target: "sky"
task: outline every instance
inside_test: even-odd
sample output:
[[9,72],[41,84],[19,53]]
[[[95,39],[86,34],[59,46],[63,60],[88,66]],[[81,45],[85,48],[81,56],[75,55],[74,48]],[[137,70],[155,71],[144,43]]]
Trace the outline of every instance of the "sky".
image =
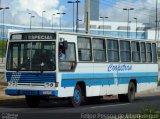
[[[36,17],[32,19],[32,25],[35,26],[41,26],[42,22],[42,11],[46,11],[47,12],[43,13],[44,21],[44,26],[49,27],[53,26],[52,25],[52,14],[54,14],[58,12],[65,12],[66,14],[62,16],[62,26],[72,26],[72,17],[73,13],[72,8],[72,4],[68,4],[67,1],[69,0],[1,0],[1,7],[10,7],[10,9],[9,10],[5,10],[5,23],[13,24],[18,25],[24,25],[29,26],[30,20],[30,15],[27,13],[32,13],[32,15]],[[143,22],[147,23],[154,22],[155,20],[155,14],[156,0],[100,0],[100,15],[109,17],[108,21],[121,21],[126,22],[127,18],[127,11],[124,11],[123,8],[134,8],[134,10],[130,12],[130,21],[134,21],[133,17],[137,17],[139,22]],[[83,21],[81,21],[83,24],[84,20],[84,0],[80,0],[79,7],[79,18]],[[59,23],[60,19],[58,14],[53,16],[53,20],[54,26],[58,26],[60,22]],[[158,11],[160,11],[160,0],[158,0]]]

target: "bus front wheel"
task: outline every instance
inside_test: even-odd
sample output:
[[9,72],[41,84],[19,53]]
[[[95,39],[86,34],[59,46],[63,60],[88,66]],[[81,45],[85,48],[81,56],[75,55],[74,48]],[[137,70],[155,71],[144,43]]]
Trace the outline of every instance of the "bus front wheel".
[[69,104],[73,107],[77,107],[81,105],[82,99],[82,91],[80,86],[78,85],[77,85],[74,90],[73,96],[69,98]]
[[38,107],[40,102],[40,98],[37,96],[25,96],[26,101],[29,107],[34,108]]

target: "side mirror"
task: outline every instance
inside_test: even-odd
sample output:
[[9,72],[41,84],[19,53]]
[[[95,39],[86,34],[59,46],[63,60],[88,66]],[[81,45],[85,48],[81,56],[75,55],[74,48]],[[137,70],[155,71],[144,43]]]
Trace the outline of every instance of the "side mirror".
[[63,48],[66,50],[68,47],[68,42],[67,41],[63,41]]

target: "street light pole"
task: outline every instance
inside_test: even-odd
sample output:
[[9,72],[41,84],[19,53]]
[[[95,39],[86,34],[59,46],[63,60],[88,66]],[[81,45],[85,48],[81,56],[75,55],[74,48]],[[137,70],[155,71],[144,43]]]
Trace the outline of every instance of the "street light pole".
[[136,40],[137,38],[137,20],[139,19],[135,18],[134,18],[136,21]]
[[76,16],[77,14],[76,23],[76,32],[78,32],[78,26],[79,28],[78,23],[79,22],[78,18],[79,20],[78,15],[78,4],[81,2],[78,0],[74,1],[77,3],[77,12]]
[[101,17],[99,18],[103,19],[103,36],[104,34],[104,19],[106,18],[107,19],[109,17]]
[[52,31],[53,29],[53,16],[57,14],[52,14]]
[[73,1],[69,1],[66,3],[72,3],[73,5],[73,33],[74,31],[74,3],[76,3],[76,0],[75,2]]
[[31,16],[30,21],[30,31],[32,28],[32,18],[36,17],[35,16]]
[[67,14],[65,13],[58,13],[56,14],[60,15],[60,32],[61,30],[61,15]]
[[42,11],[42,31],[43,29],[43,13],[47,11]]
[[31,19],[32,13],[27,13],[30,14],[30,31],[31,29]]
[[129,38],[129,12],[130,10],[134,10],[134,8],[123,8],[123,10],[127,10],[128,11],[128,15],[127,28],[127,38]]

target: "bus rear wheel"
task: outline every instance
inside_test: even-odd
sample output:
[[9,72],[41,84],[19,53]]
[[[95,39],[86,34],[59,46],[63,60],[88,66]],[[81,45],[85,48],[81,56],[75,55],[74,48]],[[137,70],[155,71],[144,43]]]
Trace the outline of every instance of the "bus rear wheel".
[[135,98],[135,94],[136,90],[135,84],[132,82],[130,82],[128,88],[127,101],[129,102],[133,102]]
[[119,94],[118,97],[120,101],[131,102],[133,102],[135,98],[135,94],[136,90],[135,84],[132,82],[130,82],[128,86],[128,93],[126,94]]
[[73,107],[77,107],[81,105],[82,101],[82,91],[80,86],[78,85],[77,85],[74,90],[73,96],[69,98],[69,104]]
[[26,102],[27,103],[29,107],[34,108],[38,107],[40,102],[40,98],[37,96],[25,96]]

